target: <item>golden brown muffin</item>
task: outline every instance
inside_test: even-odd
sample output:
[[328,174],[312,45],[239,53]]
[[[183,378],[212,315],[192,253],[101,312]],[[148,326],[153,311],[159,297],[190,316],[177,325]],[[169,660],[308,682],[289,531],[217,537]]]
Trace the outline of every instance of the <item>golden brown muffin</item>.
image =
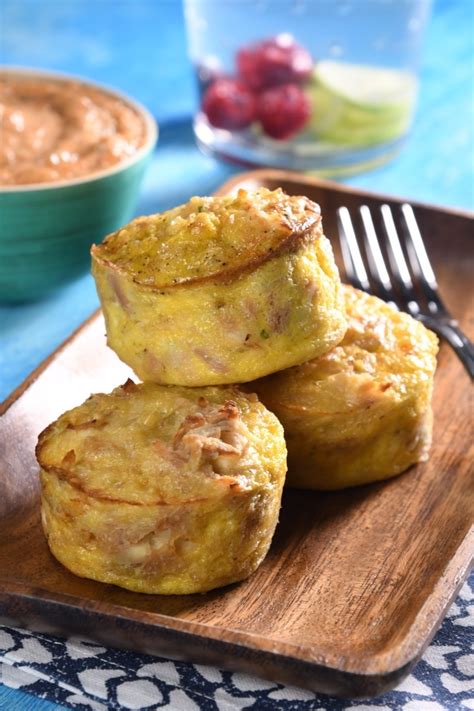
[[286,450],[281,423],[253,396],[241,392],[236,388],[172,388],[149,383],[137,385],[129,381],[109,394],[94,394],[84,404],[64,414],[40,435],[36,453],[41,469],[43,527],[53,556],[75,574],[140,592],[170,594],[201,592],[247,578],[258,566],[266,555],[276,526],[286,468]]
[[346,327],[338,273],[329,241],[323,236],[319,207],[305,197],[289,197],[280,190],[261,189],[255,192],[240,191],[234,196],[193,198],[186,204],[164,213],[136,219],[92,249],[93,272],[105,316],[108,344],[145,381],[192,386],[248,381],[307,360],[327,351],[342,339]]
[[437,337],[409,315],[399,312],[379,299],[345,285],[343,289],[349,326],[343,341],[328,353],[305,364],[268,377],[252,384],[262,401],[278,416],[284,427],[288,450],[288,486],[317,489],[338,489],[383,479],[399,474],[413,464],[427,459],[431,441],[432,423],[431,397],[438,345]]

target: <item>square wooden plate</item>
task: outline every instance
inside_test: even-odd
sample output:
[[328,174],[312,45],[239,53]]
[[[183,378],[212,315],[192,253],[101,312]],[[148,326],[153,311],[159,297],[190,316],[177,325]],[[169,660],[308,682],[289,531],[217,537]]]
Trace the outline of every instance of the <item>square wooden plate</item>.
[[[286,492],[274,542],[261,568],[245,582],[203,595],[171,597],[138,594],[73,576],[50,555],[40,526],[37,467],[33,453],[38,433],[63,411],[82,402],[92,392],[109,390],[126,379],[130,372],[105,345],[103,318],[96,313],[4,403],[0,427],[0,613],[3,621],[62,635],[72,633],[86,634],[102,643],[249,672],[334,695],[371,697],[396,685],[407,674],[432,637],[469,568],[473,550],[473,479],[468,456],[471,384],[460,363],[444,344],[441,349],[435,387],[435,428],[431,460],[390,481],[336,493]],[[470,290],[472,217],[464,213],[417,205],[416,212],[447,303],[469,331]],[[335,209],[342,204],[354,209],[364,202],[375,208],[386,200],[395,207],[399,201],[284,172],[258,171],[237,176],[218,191],[222,194],[242,187],[281,186],[290,193],[305,194],[321,204],[326,233],[336,249]]]

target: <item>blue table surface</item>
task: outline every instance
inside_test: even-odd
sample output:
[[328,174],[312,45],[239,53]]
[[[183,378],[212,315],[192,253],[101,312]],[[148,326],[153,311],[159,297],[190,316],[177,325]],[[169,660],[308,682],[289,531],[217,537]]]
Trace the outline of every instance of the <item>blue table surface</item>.
[[[193,194],[209,193],[238,170],[201,154],[194,144],[190,118],[196,101],[191,67],[186,55],[186,43],[181,2],[175,0],[98,0],[92,4],[84,0],[3,0],[0,6],[0,64],[49,68],[85,76],[121,89],[144,103],[157,118],[161,131],[158,146],[144,183],[136,213],[143,214],[162,210],[185,201]],[[421,91],[413,130],[402,153],[388,165],[344,181],[350,185],[422,201],[473,209],[474,110],[472,90],[473,24],[474,0],[435,0],[432,17],[426,33],[421,75]],[[0,400],[5,397],[99,305],[90,275],[85,275],[42,302],[11,306],[0,306]],[[53,709],[55,705],[0,686],[0,709]]]
[[[207,194],[238,170],[202,155],[194,145],[190,119],[195,102],[192,71],[187,56],[181,3],[177,0],[102,0],[93,4],[93,12],[86,0],[72,0],[66,4],[54,0],[3,0],[0,8],[3,31],[0,37],[0,64],[44,67],[83,75],[116,87],[134,96],[148,106],[160,124],[161,135],[153,161],[146,178],[136,213],[144,214],[168,208],[186,200],[193,194]],[[427,30],[422,67],[420,99],[412,133],[404,149],[396,159],[379,169],[348,179],[350,185],[428,202],[467,208],[473,208],[474,107],[472,97],[472,27],[474,0],[435,0],[432,18]],[[91,276],[85,275],[42,302],[13,306],[0,306],[0,401],[15,387],[97,307],[98,303]]]

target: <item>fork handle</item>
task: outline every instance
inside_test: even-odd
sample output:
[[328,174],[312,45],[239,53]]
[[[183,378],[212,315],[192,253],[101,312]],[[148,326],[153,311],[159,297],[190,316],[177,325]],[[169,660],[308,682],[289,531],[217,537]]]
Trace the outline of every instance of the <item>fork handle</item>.
[[473,381],[474,379],[474,345],[459,327],[455,321],[439,321],[429,316],[420,315],[419,318],[426,326],[435,332],[441,337],[446,340],[456,353]]

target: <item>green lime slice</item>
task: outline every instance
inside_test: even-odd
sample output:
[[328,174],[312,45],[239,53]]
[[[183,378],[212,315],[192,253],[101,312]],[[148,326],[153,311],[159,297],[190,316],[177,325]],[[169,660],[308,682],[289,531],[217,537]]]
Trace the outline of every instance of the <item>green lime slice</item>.
[[384,68],[326,60],[319,62],[316,66],[309,89],[313,105],[313,113],[309,128],[315,133],[318,138],[330,142],[355,146],[363,146],[372,145],[394,139],[402,135],[409,127],[417,86],[416,78],[411,74]]

